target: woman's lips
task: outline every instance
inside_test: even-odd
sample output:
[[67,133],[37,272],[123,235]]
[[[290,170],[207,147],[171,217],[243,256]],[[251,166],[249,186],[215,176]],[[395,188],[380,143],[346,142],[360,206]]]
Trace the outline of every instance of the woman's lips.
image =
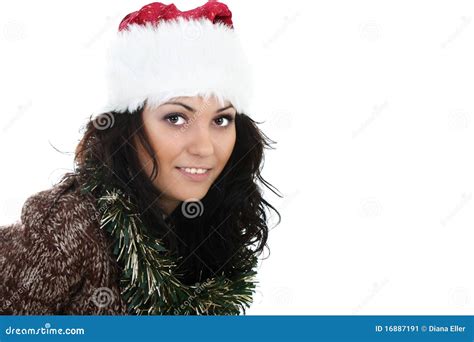
[[196,173],[194,174],[187,172],[183,169],[178,167],[176,167],[179,172],[190,180],[193,181],[202,181],[206,180],[209,176],[211,169],[209,169],[204,173],[200,174]]

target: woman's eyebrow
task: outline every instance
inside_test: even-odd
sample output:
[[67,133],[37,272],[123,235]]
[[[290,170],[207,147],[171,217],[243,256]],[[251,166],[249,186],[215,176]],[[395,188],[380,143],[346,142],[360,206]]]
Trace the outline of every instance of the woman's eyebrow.
[[[189,111],[193,112],[194,114],[196,111],[196,110],[189,106],[183,103],[179,102],[171,101],[173,102],[167,102],[163,104],[171,104],[183,106],[185,108]],[[216,113],[219,113],[227,109],[232,108],[233,108],[233,105],[229,105],[229,106],[222,108],[216,111]]]

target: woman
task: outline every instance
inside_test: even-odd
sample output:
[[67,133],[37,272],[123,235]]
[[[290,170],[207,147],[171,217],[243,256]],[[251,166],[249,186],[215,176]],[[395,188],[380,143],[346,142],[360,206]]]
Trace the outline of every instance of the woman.
[[[265,248],[268,233],[266,208],[275,210],[262,196],[258,181],[275,191],[260,175],[264,148],[270,147],[269,139],[256,127],[256,122],[246,115],[250,84],[246,62],[233,32],[231,14],[226,5],[212,1],[191,11],[181,12],[173,5],[152,3],[126,16],[120,24],[118,37],[109,50],[109,105],[103,113],[90,120],[76,151],[74,172],[68,173],[54,187],[31,196],[24,204],[20,221],[0,230],[0,314],[238,314],[250,305],[255,285],[257,257]],[[210,44],[218,44],[232,56],[221,60],[222,51],[210,50]],[[190,28],[198,28],[198,34],[190,35]]]

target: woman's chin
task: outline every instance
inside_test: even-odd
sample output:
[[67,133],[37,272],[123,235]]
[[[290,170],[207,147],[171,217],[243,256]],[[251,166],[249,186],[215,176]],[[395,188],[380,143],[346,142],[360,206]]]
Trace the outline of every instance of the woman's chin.
[[204,198],[207,193],[208,188],[206,191],[189,191],[189,188],[188,191],[184,191],[179,194],[176,198],[183,202],[194,201],[200,201]]

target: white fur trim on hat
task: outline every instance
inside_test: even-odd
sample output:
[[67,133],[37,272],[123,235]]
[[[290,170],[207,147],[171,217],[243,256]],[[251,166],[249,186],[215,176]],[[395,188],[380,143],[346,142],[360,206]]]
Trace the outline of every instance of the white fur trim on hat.
[[247,113],[253,90],[253,81],[251,67],[244,53],[239,40],[233,29],[220,22],[214,24],[206,19],[190,20],[179,18],[174,20],[162,22],[157,25],[148,24],[142,25],[132,24],[125,30],[119,32],[108,48],[106,74],[108,86],[108,104],[103,108],[104,112],[113,111],[121,112],[138,110],[147,100],[147,105],[153,108],[172,98],[182,96],[216,96],[222,105],[226,99],[234,106],[238,113]]

